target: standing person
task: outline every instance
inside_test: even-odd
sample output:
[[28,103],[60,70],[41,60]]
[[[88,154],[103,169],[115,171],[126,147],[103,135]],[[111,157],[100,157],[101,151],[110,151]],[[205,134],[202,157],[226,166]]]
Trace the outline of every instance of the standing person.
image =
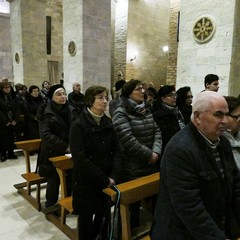
[[205,91],[213,91],[217,92],[219,89],[219,79],[218,75],[214,74],[209,74],[205,76],[204,83]]
[[176,104],[182,115],[184,119],[185,124],[187,124],[190,122],[190,118],[192,111],[192,102],[193,96],[191,90],[191,88],[187,86],[184,87],[180,88],[179,88],[176,93],[177,95]]
[[188,240],[221,240],[232,239],[230,228],[231,228],[231,213],[235,214],[236,220],[240,225],[240,173],[237,168],[234,160],[231,147],[228,141],[221,135],[224,133],[228,119],[228,107],[224,98],[218,93],[211,91],[204,91],[197,96],[193,104],[193,112],[191,116],[191,123],[173,137],[168,144],[163,155],[161,162],[161,170],[160,187],[151,234],[151,240],[169,239]]
[[[122,156],[122,176],[121,180],[124,182],[142,177],[153,173],[157,171],[156,163],[161,153],[161,133],[155,122],[151,113],[150,109],[145,106],[144,97],[144,90],[141,81],[132,79],[124,84],[120,103],[114,112],[113,121],[114,128],[118,135],[120,143]],[[130,223],[132,229],[139,226],[140,207],[141,203],[140,201],[130,205]]]
[[109,104],[109,113],[112,118],[114,113],[114,112],[118,103],[119,103],[121,94],[122,94],[122,88],[126,81],[124,80],[120,80],[115,83],[115,98],[110,101]]
[[75,213],[79,214],[78,221],[78,240],[95,240],[97,235],[101,233],[101,226],[103,222],[102,231],[102,239],[107,239],[107,232],[110,215],[110,200],[108,196],[101,191],[105,188],[112,186],[118,182],[120,167],[120,151],[117,137],[112,125],[111,121],[104,113],[107,106],[108,96],[108,92],[106,88],[101,86],[92,86],[87,89],[85,93],[85,106],[71,128],[70,135],[70,145],[74,163],[73,172],[74,179],[73,180],[73,208]]
[[44,102],[41,95],[40,96],[40,91],[38,86],[33,85],[29,87],[29,91],[27,95],[26,94],[26,99],[27,103],[26,104],[27,110],[25,116],[25,125],[24,130],[25,128],[24,135],[25,139],[29,140],[30,139],[37,139],[40,137],[39,134],[39,126],[38,122],[36,118],[37,114],[37,111],[41,104],[45,103]]
[[184,128],[185,124],[183,116],[176,105],[176,103],[177,95],[175,90],[175,86],[170,85],[166,85],[162,87],[161,87],[158,93],[157,103],[156,103],[154,111],[154,118],[157,124],[160,129],[162,136],[162,151],[164,151],[166,145],[172,137],[175,134],[180,130]]
[[5,161],[8,159],[17,159],[17,157],[14,153],[14,145],[15,137],[16,125],[19,119],[20,109],[20,107],[15,95],[15,93],[11,87],[10,83],[6,81],[1,83],[0,84],[0,145],[1,161]]
[[226,130],[224,133],[224,135],[229,141],[231,145],[233,150],[233,154],[237,165],[239,170],[240,170],[240,138],[239,134],[240,126],[240,102],[236,97],[230,96],[226,96],[225,98],[227,102],[229,110],[229,115]]
[[[55,205],[58,201],[59,189],[60,180],[56,169],[53,165],[49,160],[50,157],[60,156],[70,152],[69,141],[69,133],[72,120],[76,114],[74,109],[68,104],[67,100],[67,96],[65,90],[62,85],[58,84],[49,87],[48,98],[51,99],[48,103],[42,104],[38,109],[37,115],[37,119],[39,122],[39,127],[40,137],[42,140],[40,151],[39,162],[39,175],[47,178],[46,200],[45,207],[51,207]],[[68,173],[67,178],[68,189],[69,191],[68,196],[70,193],[71,179],[71,175]]]
[[50,82],[48,81],[43,81],[42,86],[41,92],[40,92],[42,97],[44,101],[44,102],[48,102],[49,99],[48,94],[49,89],[51,86]]
[[72,92],[68,94],[68,100],[71,105],[72,103],[72,105],[80,110],[83,108],[84,98],[84,94],[81,93],[81,85],[78,83],[73,83],[73,87],[72,85],[73,90]]

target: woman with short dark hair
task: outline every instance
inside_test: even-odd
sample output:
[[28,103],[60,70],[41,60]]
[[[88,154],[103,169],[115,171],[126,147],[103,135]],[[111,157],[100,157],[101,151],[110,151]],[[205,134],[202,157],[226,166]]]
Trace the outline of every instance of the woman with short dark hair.
[[[119,104],[114,112],[113,121],[114,128],[118,135],[121,147],[122,159],[122,173],[121,180],[124,182],[149,175],[157,171],[157,167],[156,163],[161,153],[162,144],[160,131],[153,118],[149,105],[145,105],[144,96],[145,91],[141,82],[141,81],[132,79],[124,84]],[[139,226],[140,208],[141,202],[140,201],[130,205],[130,223],[132,229]]]
[[112,125],[110,118],[105,115],[108,99],[108,91],[105,87],[99,86],[93,86],[86,89],[84,101],[85,106],[71,128],[70,135],[70,143],[71,151],[74,163],[73,172],[73,208],[75,213],[79,214],[78,221],[78,240],[95,240],[97,235],[101,234],[103,239],[107,239],[108,225],[110,217],[110,209],[111,205],[109,197],[101,191],[105,188],[112,186],[118,182],[120,167],[120,151],[117,137]]

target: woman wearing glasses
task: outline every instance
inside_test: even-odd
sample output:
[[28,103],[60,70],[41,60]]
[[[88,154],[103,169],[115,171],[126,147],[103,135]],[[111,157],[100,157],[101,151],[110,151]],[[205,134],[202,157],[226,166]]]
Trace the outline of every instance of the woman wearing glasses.
[[176,105],[177,95],[175,90],[175,86],[170,85],[166,85],[162,87],[161,87],[158,93],[157,103],[155,107],[154,118],[161,131],[162,135],[162,147],[163,152],[166,145],[173,135],[176,133],[185,126],[185,122],[183,116]]
[[233,154],[237,165],[240,170],[240,136],[239,132],[240,126],[240,101],[236,98],[232,96],[226,96],[225,98],[228,104],[229,112],[227,127],[226,132],[225,130],[224,136],[229,140],[233,150]]
[[[132,79],[124,84],[119,104],[114,112],[113,121],[114,127],[118,135],[121,147],[122,159],[122,171],[121,180],[124,182],[146,176],[157,171],[156,163],[161,153],[162,144],[161,139],[161,133],[154,120],[150,108],[145,104],[144,97],[144,89],[141,81]],[[137,202],[130,205],[130,223],[132,229],[139,226],[140,206],[142,202]]]
[[106,88],[101,86],[93,86],[86,89],[84,100],[85,106],[76,120],[73,124],[70,131],[70,143],[71,151],[74,163],[73,172],[73,208],[75,213],[79,215],[78,220],[78,240],[95,240],[101,234],[102,239],[107,239],[107,233],[110,216],[110,211],[111,205],[109,197],[101,191],[105,188],[110,187],[117,183],[120,169],[120,151],[117,137],[110,118],[105,115],[108,99],[108,92]]
[[191,88],[187,86],[181,88],[179,88],[176,93],[177,95],[176,104],[178,108],[182,114],[184,118],[185,124],[188,124],[190,121],[190,117],[192,113],[192,104],[193,96],[191,90]]

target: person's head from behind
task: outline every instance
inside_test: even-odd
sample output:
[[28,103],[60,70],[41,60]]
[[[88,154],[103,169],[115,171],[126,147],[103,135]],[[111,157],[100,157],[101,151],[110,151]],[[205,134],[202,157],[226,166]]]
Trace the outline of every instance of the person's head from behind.
[[169,106],[175,107],[176,105],[176,101],[177,95],[175,90],[175,86],[171,85],[165,85],[161,87],[158,92],[158,100],[163,103]]
[[106,109],[108,100],[108,89],[102,86],[91,86],[85,91],[84,102],[87,107],[94,113],[100,116],[101,115],[103,114]]
[[192,95],[191,88],[187,86],[181,88],[179,88],[176,93],[177,93],[177,97],[176,104],[178,106],[191,106],[193,97]]
[[29,87],[29,94],[33,97],[38,97],[39,95],[39,91],[40,91],[38,86],[34,85],[33,85]]
[[213,91],[205,91],[198,94],[195,99],[192,105],[192,111],[191,120],[198,130],[206,137],[211,141],[216,141],[220,135],[222,135],[226,128],[226,125],[228,121],[228,106],[226,101],[223,96]]
[[225,96],[225,100],[227,101],[229,112],[227,127],[227,131],[231,132],[233,134],[237,133],[240,129],[240,102],[238,98],[231,96]]
[[144,97],[147,103],[149,103],[151,106],[155,100],[155,98],[153,92],[149,90],[146,90],[145,93]]
[[123,86],[126,82],[126,81],[122,79],[123,80],[118,80],[115,84],[115,92],[119,94],[121,91],[123,87]]
[[141,104],[144,100],[144,94],[145,90],[144,89],[141,81],[139,80],[131,79],[131,80],[125,83],[122,89],[122,96],[126,97],[132,100],[138,104]]
[[59,84],[58,84],[51,86],[49,89],[48,94],[48,98],[54,102],[59,105],[62,105],[66,103],[67,99],[67,95],[65,90],[63,86]]
[[75,82],[75,84],[74,82],[72,87],[74,92],[79,93],[80,93],[81,89],[81,85],[79,83]]
[[217,92],[219,88],[219,79],[218,75],[213,74],[209,74],[205,76],[204,84],[205,88],[205,90],[213,91]]
[[49,81],[43,81],[42,86],[43,89],[49,90],[49,89],[51,85]]

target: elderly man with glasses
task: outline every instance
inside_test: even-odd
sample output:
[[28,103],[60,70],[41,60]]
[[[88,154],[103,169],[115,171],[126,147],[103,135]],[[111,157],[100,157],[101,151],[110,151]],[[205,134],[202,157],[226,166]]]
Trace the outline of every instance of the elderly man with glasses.
[[173,137],[166,146],[161,162],[160,172],[161,172],[159,195],[156,206],[154,219],[151,234],[151,240],[167,239],[190,240],[217,240],[235,239],[240,236],[233,237],[232,232],[232,226],[233,214],[238,225],[240,225],[240,173],[235,163],[230,143],[226,138],[222,136],[227,126],[229,112],[228,105],[224,97],[217,93],[212,91],[206,91],[198,94],[193,104],[193,109],[191,117],[191,123]]

